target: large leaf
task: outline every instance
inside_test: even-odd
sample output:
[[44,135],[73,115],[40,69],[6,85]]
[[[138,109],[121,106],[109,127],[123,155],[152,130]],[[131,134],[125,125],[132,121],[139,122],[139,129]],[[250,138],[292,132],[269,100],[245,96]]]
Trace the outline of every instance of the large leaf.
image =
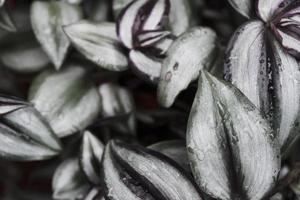
[[114,128],[117,128],[119,131],[127,133],[135,134],[136,130],[136,122],[134,114],[135,107],[132,95],[131,94],[127,89],[116,85],[114,84],[109,83],[105,84],[102,84],[99,88],[99,92],[102,99],[102,105],[101,112],[102,116],[107,117],[115,117],[125,115],[129,115],[128,119],[125,120],[119,123],[114,123]]
[[101,180],[100,175],[100,165],[104,148],[104,146],[99,139],[92,135],[89,131],[85,131],[84,134],[81,148],[80,157],[80,164],[83,171],[86,175],[89,181],[95,184],[100,184]]
[[250,18],[252,13],[254,12],[254,1],[252,0],[228,0],[230,4],[231,4],[233,8],[241,14],[248,18]]
[[270,21],[275,15],[275,14],[279,12],[279,10],[286,6],[286,3],[292,2],[293,0],[292,1],[288,0],[258,0],[256,4],[257,4],[257,12],[261,19],[265,21],[266,22]]
[[190,114],[187,133],[187,146],[189,159],[194,176],[200,188],[209,195],[215,198],[227,200],[234,199],[248,199],[254,200],[261,199],[271,187],[275,184],[278,173],[280,169],[280,149],[276,136],[265,119],[260,115],[260,111],[234,86],[219,80],[203,70],[199,80],[199,87]]
[[29,99],[41,113],[48,120],[56,134],[60,137],[63,137],[84,129],[94,121],[99,111],[101,102],[100,97],[96,88],[88,79],[86,71],[81,66],[71,64],[62,70],[58,72],[54,70],[47,70],[40,74],[34,81],[31,86],[29,94]]
[[[53,131],[49,125],[41,115],[38,111],[27,103],[23,103],[22,104],[20,100],[8,99],[6,97],[6,101],[2,96],[1,101],[5,100],[6,104],[11,103],[15,105],[15,107],[10,107],[10,112],[0,116],[0,153],[2,157],[9,159],[21,161],[34,160],[42,160],[50,158],[58,154],[61,149],[61,145],[59,139],[55,135]],[[23,107],[17,108],[18,104]],[[28,104],[26,107],[25,104]]]
[[166,107],[170,107],[173,103],[178,94],[183,90],[187,88],[190,83],[198,77],[200,70],[204,68],[209,69],[211,65],[215,58],[218,47],[217,41],[217,37],[214,31],[208,28],[198,27],[193,28],[180,36],[173,42],[167,52],[167,56],[164,60],[162,64],[162,69],[158,89],[158,99],[161,105]]
[[86,58],[92,61],[101,67],[109,70],[116,71],[122,71],[127,69],[128,63],[126,55],[118,40],[116,33],[116,25],[113,23],[101,22],[103,23],[94,23],[86,21],[80,21],[80,22],[70,25],[64,28],[66,33],[77,50],[83,54]]
[[120,142],[112,141],[107,145],[104,156],[102,165],[106,192],[106,196],[108,199],[115,200],[126,198],[126,200],[140,200],[147,199],[152,200],[156,199],[167,200],[200,200],[202,199],[194,183],[184,171],[174,161],[159,153],[136,145],[128,145]]
[[298,115],[300,107],[300,94],[299,65],[293,57],[285,52],[275,39],[269,35],[270,42],[267,42],[263,23],[258,21],[253,21],[245,24],[235,33],[228,47],[226,63],[228,71],[227,77],[232,80],[232,83],[238,87],[262,112],[270,121],[274,129],[278,131],[280,143],[282,147],[283,154],[295,137],[299,129],[299,119]]
[[86,196],[87,192],[88,193],[91,186],[88,184],[86,179],[84,175],[81,171],[79,166],[78,159],[68,159],[59,165],[59,166],[56,170],[52,180],[53,198],[56,199],[61,200],[72,199],[81,199]]
[[82,15],[80,8],[78,6],[70,4],[60,1],[33,1],[31,8],[31,21],[34,32],[38,40],[41,44],[43,48],[57,69],[60,68],[66,56],[68,49],[70,45],[70,42],[65,34],[62,29],[62,26],[71,24],[81,19]]

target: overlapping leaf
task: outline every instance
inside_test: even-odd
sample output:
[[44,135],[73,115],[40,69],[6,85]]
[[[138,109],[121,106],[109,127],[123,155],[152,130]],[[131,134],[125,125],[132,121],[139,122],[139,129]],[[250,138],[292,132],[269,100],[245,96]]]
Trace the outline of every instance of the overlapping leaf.
[[156,199],[169,200],[200,200],[202,199],[198,191],[193,182],[185,172],[174,161],[163,155],[154,151],[148,150],[142,147],[134,145],[127,145],[120,142],[112,141],[107,145],[102,166],[106,191],[105,197],[112,200],[123,199],[125,196],[127,200],[138,200],[147,199],[152,200]]
[[59,139],[55,135],[53,131],[50,126],[36,109],[32,107],[29,103],[19,100],[2,96],[0,102],[0,108],[1,112],[0,119],[0,152],[1,156],[7,159],[20,160],[18,161],[35,160],[41,160],[50,158],[58,154],[61,149],[61,145]]
[[34,32],[38,40],[56,68],[56,70],[60,68],[66,56],[68,49],[70,45],[70,42],[65,34],[62,29],[62,26],[71,24],[81,19],[82,15],[80,8],[76,5],[69,4],[65,2],[61,1],[33,1],[31,8],[31,21]]
[[[4,6],[0,6],[0,29],[1,29],[11,32],[15,32],[16,30],[16,28],[13,22],[9,13],[8,12],[8,11],[5,6]],[[2,2],[2,5],[5,3],[3,2]]]
[[241,14],[248,18],[250,18],[252,13],[253,13],[254,9],[254,1],[250,0],[229,0],[229,2],[232,6],[235,9]]
[[261,199],[276,182],[277,175],[280,169],[280,151],[276,135],[272,130],[267,121],[260,115],[260,111],[234,86],[219,80],[208,73],[203,71],[200,77],[199,86],[190,115],[187,133],[187,146],[190,163],[196,181],[201,189],[213,198],[228,200],[233,199],[247,199],[252,200]]
[[101,22],[103,23],[94,23],[86,21],[80,21],[80,22],[70,25],[64,28],[66,33],[77,50],[83,54],[84,56],[98,65],[106,69],[114,71],[121,71],[126,70],[128,66],[128,62],[125,54],[123,49],[118,41],[118,37],[116,35],[116,25],[113,23]]
[[49,122],[55,132],[59,137],[63,137],[84,129],[94,121],[98,114],[100,108],[101,100],[96,87],[89,81],[87,72],[81,67],[77,65],[70,64],[65,68],[58,72],[51,70],[47,70],[42,73],[36,78],[31,86],[29,94],[29,99],[34,105]]

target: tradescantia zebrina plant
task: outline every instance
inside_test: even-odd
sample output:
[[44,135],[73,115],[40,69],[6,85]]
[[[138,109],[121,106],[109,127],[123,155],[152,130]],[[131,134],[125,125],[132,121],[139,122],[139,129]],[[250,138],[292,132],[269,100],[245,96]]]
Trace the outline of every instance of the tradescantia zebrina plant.
[[0,193],[0,199],[110,200],[299,200],[300,159],[298,136],[300,96],[298,53],[300,1],[294,0],[177,0],[44,0],[0,0]]

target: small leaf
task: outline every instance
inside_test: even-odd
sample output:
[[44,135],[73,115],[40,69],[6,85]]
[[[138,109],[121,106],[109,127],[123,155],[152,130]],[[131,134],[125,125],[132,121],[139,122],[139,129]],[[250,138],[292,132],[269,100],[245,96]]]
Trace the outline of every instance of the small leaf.
[[31,106],[31,104],[27,102],[21,100],[13,97],[10,97],[3,95],[0,94],[0,116],[6,114],[7,114],[25,107]]
[[188,30],[191,26],[192,20],[192,15],[191,0],[171,0],[169,20],[169,25],[173,34],[177,36],[178,36],[182,34]]
[[234,9],[244,16],[248,18],[250,18],[252,13],[254,12],[254,1],[252,0],[229,0],[229,2]]
[[33,1],[31,8],[31,21],[34,32],[38,40],[41,44],[43,48],[57,69],[60,68],[66,56],[68,49],[70,45],[70,42],[62,30],[62,26],[71,24],[81,19],[82,15],[80,8],[78,6],[69,4],[61,1],[51,1],[47,2],[39,1]]
[[[41,160],[48,159],[58,154],[61,150],[61,145],[59,139],[55,135],[53,131],[48,124],[36,109],[31,106],[27,103],[22,102],[18,100],[13,99],[9,99],[1,97],[1,102],[6,101],[6,104],[10,102],[11,103],[18,104],[23,107],[18,108],[10,109],[10,112],[0,116],[0,153],[2,157],[9,159],[20,161]],[[23,105],[27,104],[27,106]]]
[[148,148],[159,152],[170,158],[175,161],[184,169],[188,172],[191,172],[188,159],[187,154],[185,142],[180,140],[173,140],[171,141],[165,141],[153,144],[148,147]]
[[0,5],[0,29],[1,29],[11,32],[16,32],[16,28],[6,8],[7,7],[2,6],[2,8]]
[[102,154],[104,150],[104,146],[101,142],[100,140],[99,140],[88,131],[85,131],[84,133],[82,145],[80,155],[80,164],[83,171],[86,175],[88,179],[88,180],[94,184],[100,184],[101,181],[100,176],[100,165],[102,157]]
[[99,88],[99,92],[102,99],[102,116],[107,117],[112,117],[126,114],[130,114],[129,118],[123,122],[122,123],[114,124],[114,127],[121,131],[126,133],[128,132],[132,134],[135,134],[136,130],[136,122],[135,117],[133,114],[135,109],[134,107],[134,103],[133,98],[129,91],[126,89],[122,87],[109,83],[105,84],[102,84]]
[[208,28],[198,27],[197,28],[193,28],[182,35],[175,40],[171,45],[167,52],[167,56],[164,60],[162,64],[162,69],[159,82],[158,91],[158,100],[161,105],[166,107],[170,107],[173,103],[178,94],[183,90],[187,88],[191,81],[195,80],[198,76],[201,69],[205,68],[209,69],[209,68],[214,60],[216,52],[218,48],[217,39],[215,32]]
[[190,114],[187,133],[187,144],[188,154],[193,174],[200,188],[209,195],[214,198],[227,200],[236,199],[245,199],[254,200],[261,199],[275,183],[280,167],[280,150],[276,136],[265,119],[261,116],[259,111],[237,88],[214,77],[203,70],[199,80],[199,87]]
[[94,121],[98,114],[100,108],[101,100],[96,88],[88,79],[86,71],[81,66],[70,64],[60,71],[58,72],[54,70],[47,70],[36,77],[31,86],[29,94],[29,99],[47,120],[48,120],[56,134],[61,137],[76,133],[78,131],[83,130]]
[[77,50],[82,53],[85,57],[98,65],[106,69],[114,71],[123,71],[127,69],[128,65],[128,61],[123,49],[118,41],[118,36],[117,38],[115,24],[113,23],[101,22],[103,23],[93,23],[86,21],[81,21],[63,28]]
[[52,181],[53,197],[53,198],[58,200],[73,199],[80,199],[84,198],[89,191],[89,190],[91,186],[88,184],[86,179],[84,175],[80,170],[79,164],[77,159],[68,159],[59,165],[59,166],[56,170]]
[[200,200],[202,199],[194,183],[184,171],[177,163],[165,156],[157,152],[135,145],[129,145],[119,142],[113,141],[107,144],[102,164],[106,193],[106,197],[113,200],[121,199],[126,196],[126,200],[138,200],[147,199],[152,200],[156,199],[169,200]]

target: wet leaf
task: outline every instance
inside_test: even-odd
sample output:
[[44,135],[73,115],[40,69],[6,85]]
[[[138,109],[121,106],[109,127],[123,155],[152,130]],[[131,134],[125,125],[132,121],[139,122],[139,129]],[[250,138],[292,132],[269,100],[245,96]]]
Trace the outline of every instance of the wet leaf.
[[96,87],[89,81],[87,72],[80,65],[71,64],[64,67],[65,68],[58,72],[54,70],[47,70],[36,77],[31,86],[29,94],[29,99],[34,105],[49,122],[56,134],[61,137],[76,133],[78,131],[83,130],[94,121],[98,114],[100,108],[101,100]]
[[82,53],[85,57],[95,63],[102,68],[114,71],[123,71],[127,69],[128,63],[124,50],[121,46],[116,35],[116,25],[113,23],[101,22],[103,23],[94,23],[86,21],[80,21],[80,22],[70,25],[64,28],[66,33],[77,50]]
[[285,6],[285,3],[291,2],[292,1],[284,0],[258,0],[257,3],[257,12],[258,14],[261,18],[263,20],[266,22],[270,21],[275,15],[279,10],[281,8]]
[[81,19],[82,15],[80,8],[78,6],[70,4],[60,1],[51,1],[47,2],[39,1],[33,1],[31,8],[31,21],[34,33],[35,33],[36,37],[41,44],[43,48],[56,68],[56,70],[60,68],[66,56],[68,49],[70,45],[70,42],[65,34],[62,29],[62,26],[68,25],[76,22]]
[[183,90],[187,88],[190,83],[197,78],[201,69],[209,69],[213,61],[214,61],[216,52],[218,48],[217,37],[214,31],[208,28],[200,27],[196,27],[198,28],[193,28],[182,35],[175,40],[171,45],[167,52],[167,56],[164,60],[162,64],[162,69],[159,82],[158,91],[158,100],[161,105],[166,107],[170,107],[173,103],[178,94]]
[[[6,106],[10,103],[15,104],[14,108],[10,107],[8,113],[6,108],[6,114],[0,116],[0,151],[1,157],[8,159],[16,160],[20,161],[41,160],[48,159],[60,153],[61,149],[61,145],[59,139],[55,135],[53,131],[49,125],[37,110],[31,106],[27,103],[14,99],[8,99],[1,96],[1,102],[5,102]],[[18,104],[23,107],[17,108]]]
[[151,200],[157,199],[168,200],[189,200],[193,199],[198,200],[202,199],[193,182],[185,172],[174,161],[159,153],[136,145],[128,145],[120,142],[112,141],[107,145],[104,156],[103,165],[102,164],[105,185],[106,189],[106,198],[113,200],[118,199],[122,199],[125,195],[127,200],[140,200],[144,199]]
[[234,86],[230,84],[217,79],[207,72],[202,71],[199,81],[199,87],[190,114],[187,133],[187,144],[188,154],[193,174],[200,188],[209,195],[214,198],[228,200],[237,198],[254,200],[262,198],[271,187],[275,184],[278,173],[280,169],[280,150],[276,136],[266,120],[260,115],[260,111]]
[[112,117],[126,114],[130,114],[127,120],[124,120],[124,122],[122,122],[114,124],[114,127],[121,131],[122,132],[128,133],[135,134],[136,130],[136,122],[134,114],[135,107],[132,95],[130,93],[128,90],[122,87],[116,85],[114,84],[109,83],[105,84],[102,84],[99,88],[99,92],[102,99],[102,105],[101,112],[102,116],[107,117]]
[[56,170],[52,181],[53,197],[55,199],[63,200],[68,199],[81,199],[85,197],[91,187],[87,182],[87,181],[84,175],[80,170],[78,159],[68,159],[61,163]]
[[86,175],[89,181],[93,183],[94,184],[100,184],[101,182],[100,174],[100,170],[102,155],[104,150],[104,146],[100,140],[98,139],[88,131],[85,131],[84,133],[82,145],[80,155],[80,164],[83,171]]

